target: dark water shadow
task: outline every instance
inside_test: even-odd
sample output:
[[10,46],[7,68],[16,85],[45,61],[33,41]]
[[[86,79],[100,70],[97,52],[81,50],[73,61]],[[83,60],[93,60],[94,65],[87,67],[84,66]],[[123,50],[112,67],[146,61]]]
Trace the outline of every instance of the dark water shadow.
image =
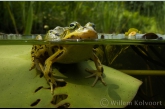
[[108,87],[108,93],[109,97],[113,99],[114,100],[121,100],[121,98],[117,92],[115,90],[119,89],[119,86],[115,84],[109,84]]
[[[65,81],[68,82],[79,85],[89,85],[91,86],[95,79],[95,77],[87,78],[84,77],[91,75],[91,74],[84,70],[87,68],[91,70],[96,70],[96,68],[92,68],[90,64],[89,64],[85,61],[81,62],[72,64],[61,64],[57,63],[53,64],[54,69],[55,68],[61,73],[67,77],[68,78],[64,78]],[[104,73],[103,78],[105,78],[106,77]],[[56,76],[56,78],[61,78],[57,76]],[[99,80],[98,82],[100,82]]]

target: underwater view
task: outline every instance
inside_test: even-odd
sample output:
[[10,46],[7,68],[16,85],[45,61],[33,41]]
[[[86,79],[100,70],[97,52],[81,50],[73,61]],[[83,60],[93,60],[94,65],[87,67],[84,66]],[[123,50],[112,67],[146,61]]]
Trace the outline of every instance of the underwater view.
[[143,107],[148,108],[165,107],[165,80],[165,34],[163,22],[165,23],[164,15],[165,11],[165,2],[161,1],[157,2],[151,1],[108,1],[104,2],[98,1],[88,1],[84,2],[80,1],[67,1],[63,2],[57,1],[21,1],[17,2],[11,1],[0,1],[0,8],[5,11],[0,11],[1,16],[0,37],[0,82],[0,99],[1,97],[0,107],[9,108],[89,108],[122,108]]

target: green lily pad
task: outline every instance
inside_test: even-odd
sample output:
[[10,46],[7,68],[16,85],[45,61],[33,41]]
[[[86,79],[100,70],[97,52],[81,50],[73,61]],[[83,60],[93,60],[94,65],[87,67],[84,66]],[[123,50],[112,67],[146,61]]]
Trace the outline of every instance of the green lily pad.
[[87,78],[89,79],[84,78],[90,74],[84,70],[87,68],[90,69],[95,69],[94,61],[85,61],[75,64],[63,65],[64,70],[61,74],[57,69],[53,68],[53,72],[57,72],[55,74],[56,78],[63,78],[67,83],[61,87],[57,87],[54,92],[54,95],[51,95],[49,87],[44,77],[40,78],[40,76],[36,70],[28,71],[31,66],[31,60],[30,55],[31,45],[10,45],[4,46],[0,46],[1,51],[0,58],[0,99],[1,97],[0,103],[0,107],[17,107],[21,108],[26,107],[50,107],[52,108],[61,106],[72,107],[85,107],[83,108],[90,107],[124,107],[128,105],[134,97],[136,95],[137,91],[142,83],[141,81],[133,77],[123,73],[110,67],[104,66],[104,80],[108,86],[104,86],[99,80],[94,87],[90,87],[95,79],[96,78]]

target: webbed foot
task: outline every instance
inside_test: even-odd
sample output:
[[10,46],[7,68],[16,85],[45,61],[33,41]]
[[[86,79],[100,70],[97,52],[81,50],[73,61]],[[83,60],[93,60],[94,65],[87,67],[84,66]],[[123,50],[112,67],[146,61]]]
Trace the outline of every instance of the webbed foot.
[[103,79],[102,76],[103,73],[101,71],[93,70],[86,69],[87,72],[92,73],[92,74],[84,78],[89,78],[95,76],[96,77],[94,83],[93,81],[92,87],[95,86],[95,85],[99,79],[106,87],[106,84]]

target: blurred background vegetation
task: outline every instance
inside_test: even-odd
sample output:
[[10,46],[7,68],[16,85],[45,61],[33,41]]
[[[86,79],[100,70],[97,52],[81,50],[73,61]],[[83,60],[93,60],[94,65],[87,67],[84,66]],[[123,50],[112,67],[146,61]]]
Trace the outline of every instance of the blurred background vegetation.
[[[58,26],[68,26],[70,22],[74,21],[78,21],[83,25],[90,21],[96,24],[96,28],[98,32],[109,33],[122,33],[126,32],[130,28],[136,28],[140,30],[144,33],[148,32],[152,32],[164,34],[165,22],[165,1],[104,1],[106,2],[100,1],[88,1],[84,2],[80,1],[46,1],[7,1],[0,1],[0,9],[1,7],[0,16],[0,32],[6,33],[33,34],[39,34],[37,33],[44,34],[47,30],[45,29],[52,29]],[[47,26],[49,28],[43,28]]]
[[[143,33],[147,33],[151,32],[163,34],[165,33],[164,29],[165,27],[165,1],[104,1],[88,1],[84,2],[80,1],[44,1],[18,1],[20,2],[12,1],[0,1],[0,32],[10,34],[10,33],[17,34],[22,34],[26,35],[33,34],[45,34],[48,29],[52,29],[58,26],[67,26],[73,21],[78,21],[81,25],[85,25],[87,22],[91,22],[95,23],[97,32],[102,33],[125,33],[130,28],[135,28],[139,30]],[[101,45],[95,50],[100,51],[96,53],[103,64],[111,67],[117,69],[140,70],[165,70],[165,46],[145,45],[144,46],[138,45],[110,45]],[[134,100],[138,100],[139,101],[143,100],[147,101],[162,101],[162,106],[154,106],[150,105],[144,106],[132,106],[135,107],[165,107],[165,75],[157,76],[143,75],[145,76],[134,76],[138,78],[143,81],[143,85],[140,88]]]

